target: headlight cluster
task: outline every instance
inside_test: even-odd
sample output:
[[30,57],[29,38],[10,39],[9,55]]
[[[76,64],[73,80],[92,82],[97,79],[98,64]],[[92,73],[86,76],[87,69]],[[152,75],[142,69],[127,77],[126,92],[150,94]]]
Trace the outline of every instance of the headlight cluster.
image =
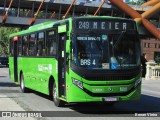
[[73,84],[74,84],[80,88],[83,89],[83,83],[80,81],[76,79],[72,78],[72,80]]
[[140,84],[142,79],[140,78],[138,78],[135,82],[134,87],[136,87]]

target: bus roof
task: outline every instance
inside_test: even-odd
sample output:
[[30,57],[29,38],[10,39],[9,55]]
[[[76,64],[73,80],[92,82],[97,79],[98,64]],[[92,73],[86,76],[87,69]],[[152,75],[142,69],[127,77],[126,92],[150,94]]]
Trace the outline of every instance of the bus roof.
[[57,21],[56,22],[50,21],[42,23],[35,25],[32,26],[25,30],[15,33],[12,34],[8,37],[12,37],[21,35],[34,32],[42,30],[49,28],[52,28],[54,24],[60,23],[70,19],[72,18],[68,18],[68,19]]
[[[35,25],[32,26],[25,30],[15,33],[12,34],[8,37],[12,37],[22,35],[29,33],[35,32],[41,30],[47,29],[48,28],[52,28],[53,26],[53,25],[63,22],[67,20],[71,20],[74,19],[74,18],[66,18],[68,19],[61,20],[54,22],[50,21],[42,23]],[[95,18],[102,18],[115,19],[128,20],[125,18],[118,17],[104,16],[83,16],[79,17],[74,17],[76,18],[75,19],[80,18],[92,18],[90,17]]]

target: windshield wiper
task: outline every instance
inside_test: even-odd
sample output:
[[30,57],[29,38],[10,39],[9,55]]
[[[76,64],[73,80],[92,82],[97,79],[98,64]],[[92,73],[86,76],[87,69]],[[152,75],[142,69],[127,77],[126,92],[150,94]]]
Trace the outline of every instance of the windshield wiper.
[[126,33],[126,31],[122,31],[118,39],[114,45],[113,48],[116,48],[117,47],[119,43],[123,38]]

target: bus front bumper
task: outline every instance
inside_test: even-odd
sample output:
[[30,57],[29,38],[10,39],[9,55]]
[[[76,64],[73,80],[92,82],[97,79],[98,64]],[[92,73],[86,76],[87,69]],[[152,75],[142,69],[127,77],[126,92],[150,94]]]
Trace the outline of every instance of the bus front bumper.
[[120,101],[133,100],[139,100],[141,95],[141,82],[137,87],[133,88],[127,92],[123,94],[124,93],[119,93],[113,94],[115,93],[107,94],[102,94],[104,93],[100,94],[101,93],[97,94],[91,94],[85,89],[81,89],[75,85],[73,84],[68,88],[67,93],[67,102],[116,102]]

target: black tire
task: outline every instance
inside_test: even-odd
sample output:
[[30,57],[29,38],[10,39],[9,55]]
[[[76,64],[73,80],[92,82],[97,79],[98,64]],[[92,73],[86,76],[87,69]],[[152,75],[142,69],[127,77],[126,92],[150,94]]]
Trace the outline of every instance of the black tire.
[[24,78],[23,74],[21,74],[20,79],[20,86],[22,93],[27,93],[28,91],[29,90],[25,87]]
[[54,82],[52,90],[52,96],[55,106],[59,107],[63,107],[65,104],[65,102],[59,99],[58,100],[57,93],[56,86],[55,82]]

